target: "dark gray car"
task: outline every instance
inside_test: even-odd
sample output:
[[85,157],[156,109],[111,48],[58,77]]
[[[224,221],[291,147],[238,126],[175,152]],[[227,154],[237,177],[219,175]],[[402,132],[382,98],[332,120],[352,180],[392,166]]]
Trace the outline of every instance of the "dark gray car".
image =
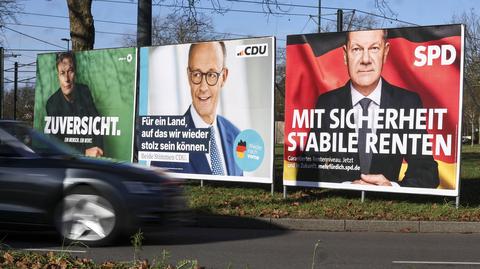
[[160,171],[137,165],[83,157],[64,144],[44,135],[21,123],[13,121],[0,121],[0,226],[8,229],[15,228],[54,228],[68,241],[77,241],[92,245],[101,245],[109,243],[120,235],[129,234],[139,228],[146,229],[157,228],[161,225],[185,219],[186,207],[180,182],[169,177]]

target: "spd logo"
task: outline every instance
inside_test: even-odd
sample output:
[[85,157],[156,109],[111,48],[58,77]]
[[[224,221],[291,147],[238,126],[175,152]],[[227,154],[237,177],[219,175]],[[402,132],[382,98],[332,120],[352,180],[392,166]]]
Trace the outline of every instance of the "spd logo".
[[268,56],[268,44],[263,44],[245,45],[237,46],[235,51],[237,57],[257,57]]

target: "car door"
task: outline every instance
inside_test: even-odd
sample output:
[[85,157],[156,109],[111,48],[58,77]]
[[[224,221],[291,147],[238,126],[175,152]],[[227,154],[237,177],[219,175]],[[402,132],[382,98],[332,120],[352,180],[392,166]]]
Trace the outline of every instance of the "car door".
[[9,223],[19,223],[46,224],[52,221],[51,214],[55,204],[61,194],[63,181],[65,174],[65,169],[61,168],[55,168],[54,161],[31,154],[25,154],[21,147],[12,142],[11,137],[5,139],[0,131],[0,222]]

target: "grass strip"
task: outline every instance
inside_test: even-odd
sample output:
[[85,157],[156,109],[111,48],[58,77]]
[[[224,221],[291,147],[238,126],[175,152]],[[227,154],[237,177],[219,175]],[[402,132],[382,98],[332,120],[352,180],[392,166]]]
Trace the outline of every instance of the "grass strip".
[[[224,182],[215,182],[205,181],[204,187],[200,187],[197,181],[191,181],[186,186],[186,192],[190,205],[194,212],[201,214],[249,217],[286,218],[331,219],[376,220],[474,221],[480,221],[480,158],[480,145],[464,145],[462,149],[460,201],[460,207],[455,209],[455,197],[432,196],[426,195],[367,192],[365,202],[361,203],[359,191],[310,188],[289,187],[288,199],[284,199],[280,189],[272,196],[270,192],[270,185]],[[281,171],[277,171],[277,175],[282,176]],[[281,150],[276,148],[277,153]],[[277,178],[276,182],[280,182]]]

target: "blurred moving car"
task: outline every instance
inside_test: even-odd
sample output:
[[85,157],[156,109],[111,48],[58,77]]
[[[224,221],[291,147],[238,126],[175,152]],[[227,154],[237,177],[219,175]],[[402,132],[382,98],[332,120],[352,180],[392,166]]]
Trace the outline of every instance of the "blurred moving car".
[[186,205],[181,186],[178,180],[170,178],[160,171],[137,165],[83,157],[72,148],[19,122],[0,120],[0,226],[10,229],[14,227],[54,227],[68,241],[82,242],[91,245],[102,245],[110,243],[121,234],[132,233],[139,228],[146,229],[182,219],[186,212]]

